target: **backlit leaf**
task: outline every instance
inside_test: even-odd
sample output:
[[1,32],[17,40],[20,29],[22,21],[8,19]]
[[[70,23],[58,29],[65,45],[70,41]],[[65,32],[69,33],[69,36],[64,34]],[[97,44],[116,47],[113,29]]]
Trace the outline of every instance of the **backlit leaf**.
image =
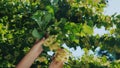
[[33,32],[32,30],[32,35],[36,38],[41,39],[42,38],[42,34],[41,36],[40,34],[36,28],[34,28]]

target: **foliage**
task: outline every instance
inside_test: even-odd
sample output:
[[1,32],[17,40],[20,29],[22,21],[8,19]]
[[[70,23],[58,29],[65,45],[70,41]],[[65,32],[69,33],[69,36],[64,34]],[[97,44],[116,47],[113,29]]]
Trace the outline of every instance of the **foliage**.
[[[85,54],[80,58],[76,59],[74,58],[70,58],[70,59],[64,66],[64,68],[94,68],[92,67],[97,68],[119,68],[120,67],[119,63],[120,63],[119,59],[118,61],[111,62],[109,61],[107,61],[107,57],[106,56],[102,57],[98,57],[91,54]],[[71,61],[72,61],[72,62],[71,63]]]
[[[77,46],[80,46],[82,48],[86,48],[86,50],[90,50],[90,49],[94,51],[97,47],[101,47],[101,49],[107,50],[114,55],[115,55],[117,61],[118,59],[119,61],[120,51],[120,45],[119,41],[120,39],[119,30],[120,15],[107,16],[103,14],[103,11],[106,6],[107,2],[104,0],[1,0],[0,3],[0,62],[0,67],[15,67],[15,66],[21,59],[30,49],[34,43],[36,38],[37,38],[41,39],[43,36],[47,36],[44,34],[48,34],[51,36],[57,36],[55,40],[56,41],[50,40],[53,42],[59,45],[61,49],[63,43],[65,43],[68,47],[72,48],[72,47],[76,49]],[[89,68],[93,67],[98,68],[105,67],[118,68],[120,67],[119,62],[114,61],[110,63],[110,62],[106,60],[105,56],[96,59],[98,59],[99,60],[95,60],[93,56],[89,56],[86,54],[79,60],[73,60],[73,56],[72,58],[71,56],[68,62],[69,65],[65,64],[65,68],[70,68],[75,66],[73,65],[76,65],[85,68],[83,67]],[[49,64],[51,61],[51,56],[46,53],[52,49],[55,53],[56,51],[54,50],[55,46],[48,46],[50,47],[44,46],[44,51],[40,57],[36,60],[32,67],[34,68],[36,67],[40,67],[42,64],[41,68],[47,68]],[[93,33],[94,28],[100,28],[103,26],[111,33],[102,36],[96,35],[95,37],[94,32]],[[107,65],[103,65],[103,64],[109,62],[109,66]],[[41,56],[44,60],[40,60]],[[113,26],[117,26],[114,29]]]

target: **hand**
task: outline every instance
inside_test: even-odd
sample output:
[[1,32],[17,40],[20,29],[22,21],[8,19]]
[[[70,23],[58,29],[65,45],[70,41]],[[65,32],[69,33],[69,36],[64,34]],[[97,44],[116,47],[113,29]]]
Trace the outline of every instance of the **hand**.
[[63,68],[63,66],[64,62],[62,61],[56,61],[55,58],[56,57],[54,57],[52,62],[50,63],[49,68]]
[[39,50],[43,51],[42,44],[44,43],[45,39],[46,38],[43,38],[40,40],[37,39],[35,44],[34,45],[34,46],[38,46],[39,48]]

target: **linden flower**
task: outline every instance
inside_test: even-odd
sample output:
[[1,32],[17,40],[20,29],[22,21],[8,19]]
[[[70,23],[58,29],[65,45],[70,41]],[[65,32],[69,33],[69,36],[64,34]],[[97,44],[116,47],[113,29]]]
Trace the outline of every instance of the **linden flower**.
[[99,0],[92,0],[96,3],[99,3],[101,1]]
[[55,42],[57,43],[52,44],[49,46],[50,50],[56,50],[60,48],[60,47],[59,43]]
[[41,68],[41,65],[37,65],[37,68]]
[[62,61],[67,62],[69,58],[70,55],[68,51],[64,49],[58,49],[56,52],[55,58],[56,56],[55,60],[58,61]]
[[52,42],[49,38],[45,40],[44,45],[45,46],[49,46],[53,43]]
[[44,46],[48,46],[52,45],[52,43],[56,41],[56,37],[58,36],[55,35],[53,35],[51,36],[45,40],[44,45]]
[[39,57],[36,59],[40,62],[44,62],[48,59],[46,57],[42,56],[43,57]]

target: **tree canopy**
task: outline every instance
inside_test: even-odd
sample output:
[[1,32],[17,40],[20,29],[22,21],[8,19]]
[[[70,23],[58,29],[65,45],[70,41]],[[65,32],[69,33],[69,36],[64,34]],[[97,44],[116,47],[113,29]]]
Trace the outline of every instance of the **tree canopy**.
[[[115,14],[111,16],[105,15],[103,14],[104,9],[107,5],[108,1],[106,0],[1,0],[0,3],[0,67],[15,67],[15,66],[21,59],[30,49],[33,45],[36,39],[36,38],[40,39],[43,37],[48,37],[46,42],[43,44],[44,51],[40,57],[38,57],[32,66],[34,68],[48,68],[48,66],[51,61],[51,55],[48,55],[47,51],[51,51],[56,52],[58,48],[65,48],[61,45],[66,44],[69,48],[73,48],[76,49],[77,46],[79,46],[84,50],[85,54],[81,57],[76,59],[75,56],[70,56],[68,60],[64,65],[64,68],[119,68],[120,66],[120,34],[119,36],[120,30],[120,15]],[[104,26],[107,32],[108,30],[109,34],[105,34],[101,36],[97,35],[94,35],[94,29],[96,28],[100,28]],[[89,55],[89,50],[92,50],[95,54],[95,50],[97,47],[101,47],[101,51],[98,56],[93,55]],[[108,57],[109,57],[108,54],[111,54],[115,59],[111,61]],[[109,53],[103,53],[105,49]]]

